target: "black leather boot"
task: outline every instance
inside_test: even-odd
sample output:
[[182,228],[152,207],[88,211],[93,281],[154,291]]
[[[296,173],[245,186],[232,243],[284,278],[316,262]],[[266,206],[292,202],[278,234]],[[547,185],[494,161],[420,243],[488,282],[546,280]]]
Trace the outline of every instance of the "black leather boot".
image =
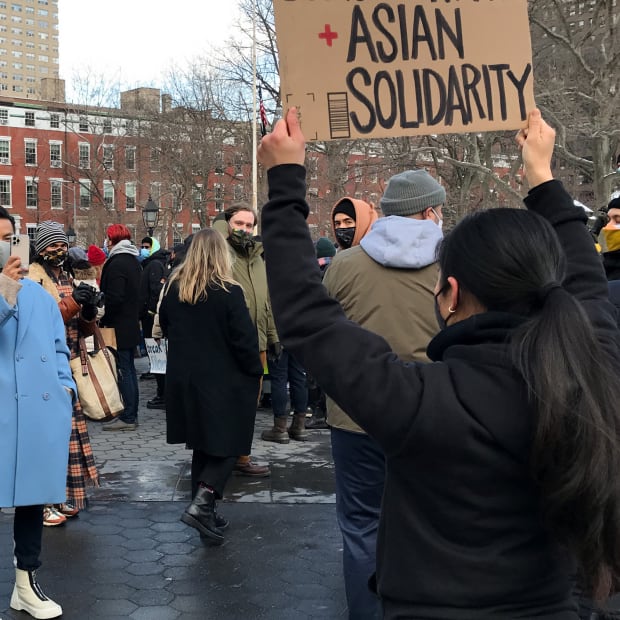
[[207,537],[218,543],[223,542],[224,538],[222,531],[217,525],[216,521],[215,502],[215,494],[206,488],[200,486],[192,502],[184,512],[181,517],[181,521],[196,529]]

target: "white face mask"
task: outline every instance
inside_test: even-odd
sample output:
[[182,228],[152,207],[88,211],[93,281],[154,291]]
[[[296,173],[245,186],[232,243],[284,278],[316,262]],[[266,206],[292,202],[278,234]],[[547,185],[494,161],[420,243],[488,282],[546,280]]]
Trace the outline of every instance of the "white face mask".
[[436,217],[438,221],[436,223],[440,230],[442,230],[443,226],[443,219],[439,217],[438,213],[436,212],[434,208],[431,208],[431,210]]

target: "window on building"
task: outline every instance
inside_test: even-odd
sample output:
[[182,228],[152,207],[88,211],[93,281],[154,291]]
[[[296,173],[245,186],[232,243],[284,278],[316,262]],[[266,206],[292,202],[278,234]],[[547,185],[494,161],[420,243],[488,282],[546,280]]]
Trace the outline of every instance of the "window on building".
[[90,144],[86,143],[79,143],[79,167],[83,169],[90,169]]
[[62,209],[62,182],[59,180],[50,180],[50,185],[51,209]]
[[112,120],[109,118],[104,118],[103,123],[103,133],[106,134],[111,134],[112,132]]
[[91,205],[91,197],[90,180],[86,179],[80,179],[79,183],[80,189],[79,193],[80,197],[80,207],[83,209],[89,209]]
[[179,187],[175,185],[171,185],[170,189],[170,193],[172,198],[172,203],[171,207],[173,212],[176,213],[180,212],[181,208],[181,191]]
[[216,151],[215,162],[215,174],[222,174],[224,171],[224,158],[223,153],[222,151],[218,151],[217,153]]
[[203,197],[202,186],[193,189],[192,194],[193,206],[194,210],[201,210],[203,202]]
[[79,131],[82,132],[87,132],[89,131],[88,118],[85,116],[80,116],[79,119]]
[[151,171],[160,171],[160,160],[161,152],[159,148],[152,148],[150,152],[150,167]]
[[108,170],[112,170],[114,167],[114,147],[111,145],[105,145],[102,147],[103,153],[103,163],[104,167]]
[[30,166],[37,165],[37,142],[34,140],[25,140],[25,164]]
[[243,176],[243,169],[242,167],[243,163],[242,156],[239,154],[235,154],[234,161],[234,172],[235,176]]
[[136,182],[129,182],[125,184],[126,206],[126,211],[136,211]]
[[37,235],[36,234],[37,224],[35,223],[27,223],[26,226],[26,232],[29,238],[33,243]]
[[112,181],[103,181],[103,197],[106,208],[110,209],[114,209],[115,206],[114,201],[114,194],[115,196],[114,186]]
[[183,241],[183,224],[178,223],[174,225],[173,230],[173,244],[176,245],[181,244]]
[[308,157],[308,172],[310,180],[316,180],[318,177],[318,159],[315,157]]
[[150,185],[150,195],[153,200],[157,203],[160,201],[161,193],[161,183],[157,182],[151,182]]
[[213,188],[215,204],[215,208],[217,212],[222,212],[224,207],[224,193],[222,185],[218,183],[215,183]]
[[235,184],[233,187],[233,197],[234,201],[242,201],[244,198],[244,188],[242,184]]
[[50,127],[56,129],[60,128],[60,115],[56,113],[51,113],[50,116]]
[[12,206],[11,201],[11,178],[0,178],[0,205],[4,207],[9,208]]
[[136,151],[135,147],[125,147],[125,166],[127,170],[134,171],[136,170]]
[[26,208],[36,209],[38,205],[38,180],[30,178],[26,178]]
[[0,164],[4,164],[6,165],[10,164],[10,139],[0,139]]
[[35,113],[33,112],[25,112],[25,126],[34,127],[35,125]]
[[8,123],[8,110],[4,109],[0,109],[0,125],[7,125]]
[[55,168],[62,168],[62,143],[58,142],[50,143],[50,167]]

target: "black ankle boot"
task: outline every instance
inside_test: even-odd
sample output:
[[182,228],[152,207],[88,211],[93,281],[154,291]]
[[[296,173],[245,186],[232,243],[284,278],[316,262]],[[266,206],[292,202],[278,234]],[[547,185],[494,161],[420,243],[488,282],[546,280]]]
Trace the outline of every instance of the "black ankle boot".
[[197,492],[192,502],[185,511],[181,517],[181,521],[196,529],[207,537],[219,543],[223,542],[224,538],[223,534],[216,522],[215,501],[215,497],[214,493],[204,487],[200,487]]

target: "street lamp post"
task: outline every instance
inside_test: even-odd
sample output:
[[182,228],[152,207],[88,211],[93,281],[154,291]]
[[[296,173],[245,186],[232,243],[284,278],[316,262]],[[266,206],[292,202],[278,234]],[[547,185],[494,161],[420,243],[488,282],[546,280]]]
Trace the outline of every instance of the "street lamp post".
[[153,234],[153,229],[157,226],[159,215],[159,208],[152,198],[150,194],[149,195],[147,202],[142,211],[142,215],[144,224],[150,238]]
[[69,245],[73,245],[76,241],[77,240],[77,236],[76,232],[73,227],[74,226],[69,226],[69,227],[66,232]]

